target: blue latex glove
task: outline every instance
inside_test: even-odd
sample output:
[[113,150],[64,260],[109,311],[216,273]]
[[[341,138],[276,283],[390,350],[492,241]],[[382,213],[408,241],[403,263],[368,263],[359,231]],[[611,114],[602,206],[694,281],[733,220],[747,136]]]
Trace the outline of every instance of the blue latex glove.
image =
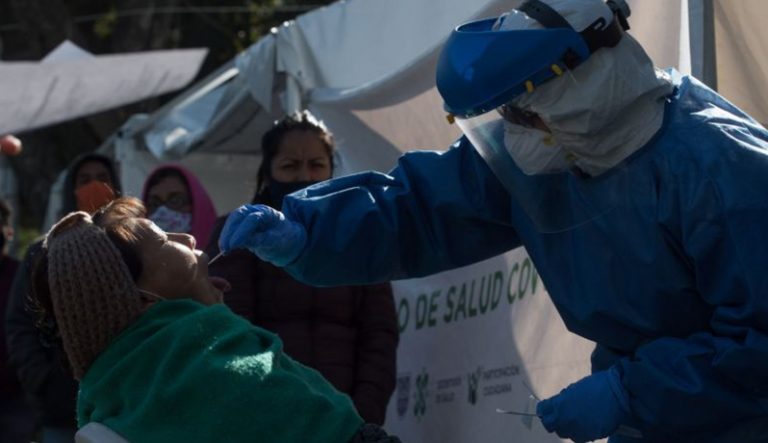
[[629,412],[628,395],[621,384],[619,375],[616,369],[612,367],[608,370],[595,373],[572,384],[555,396],[538,403],[536,412],[547,431],[556,433],[563,438],[569,438],[578,443],[591,441],[609,436],[615,432],[622,423],[628,422],[631,417]]
[[252,205],[248,204],[240,207],[231,213],[228,217],[219,239],[220,252],[226,254],[235,249],[243,248],[248,250],[263,260],[270,262],[278,266],[284,266],[295,260],[302,251],[306,243],[307,236],[304,227],[298,223],[286,219],[283,213],[265,205]]

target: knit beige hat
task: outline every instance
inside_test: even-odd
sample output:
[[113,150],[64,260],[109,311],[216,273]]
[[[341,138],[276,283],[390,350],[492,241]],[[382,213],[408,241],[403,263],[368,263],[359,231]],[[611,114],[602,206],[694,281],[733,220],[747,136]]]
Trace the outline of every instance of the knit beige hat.
[[48,252],[48,277],[54,314],[62,338],[64,349],[72,367],[75,378],[80,380],[94,361],[118,334],[135,321],[143,307],[138,289],[120,253],[103,229],[93,224],[90,216],[84,212],[75,212],[65,217],[50,230],[45,241]]

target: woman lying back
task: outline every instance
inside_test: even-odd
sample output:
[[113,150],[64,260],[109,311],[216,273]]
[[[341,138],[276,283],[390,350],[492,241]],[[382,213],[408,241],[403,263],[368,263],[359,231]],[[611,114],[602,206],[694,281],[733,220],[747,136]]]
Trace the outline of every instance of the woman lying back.
[[196,248],[194,239],[186,234],[165,233],[143,216],[145,211],[138,200],[125,198],[113,202],[91,218],[84,212],[71,213],[54,226],[46,238],[47,254],[35,271],[37,293],[52,309],[74,374],[81,382],[76,414],[80,428],[90,422],[100,422],[133,443],[154,442],[399,442],[373,425],[363,425],[349,398],[336,390],[315,371],[297,363],[283,353],[280,338],[237,316],[221,303],[226,281],[208,278],[208,257]]

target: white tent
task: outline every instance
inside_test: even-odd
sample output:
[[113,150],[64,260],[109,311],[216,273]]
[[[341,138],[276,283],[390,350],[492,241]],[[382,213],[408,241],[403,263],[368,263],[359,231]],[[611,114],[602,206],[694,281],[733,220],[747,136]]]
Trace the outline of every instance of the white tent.
[[207,49],[191,49],[94,56],[66,40],[39,62],[0,62],[0,135],[25,131],[83,116],[170,92],[184,86],[194,78],[207,53]]
[[[494,14],[517,5],[518,0],[443,0],[438,9],[429,1],[397,0],[351,0],[316,10],[274,30],[226,65],[150,116],[135,116],[102,149],[115,151],[117,159],[123,163],[124,189],[136,194],[150,167],[161,160],[180,159],[201,174],[223,213],[251,196],[261,134],[277,116],[305,105],[319,115],[336,134],[340,152],[338,175],[365,169],[388,170],[402,151],[414,149],[443,149],[458,135],[457,129],[446,124],[438,95],[434,89],[434,67],[440,45],[454,25],[474,17]],[[732,2],[708,0],[630,0],[632,32],[644,45],[658,66],[672,66],[705,80],[762,121],[768,121],[768,98],[762,80],[768,72],[768,64],[759,55],[765,31],[755,21],[766,6],[759,0]]]
[[[188,84],[196,75],[207,53],[207,49],[190,49],[110,55],[94,55],[65,40],[39,62],[0,62],[0,135],[23,132],[106,110],[176,90]],[[0,159],[0,196],[10,202],[12,207],[17,207],[17,186],[15,172],[7,159],[3,155]],[[45,226],[50,227],[58,216],[64,175],[62,172],[52,191]]]
[[[316,10],[280,27],[156,113],[133,117],[101,150],[113,151],[120,164],[125,191],[137,195],[148,170],[161,160],[179,159],[199,175],[223,213],[250,198],[259,161],[259,138],[275,117],[304,106],[322,118],[335,134],[340,152],[337,171],[339,175],[366,169],[389,170],[403,151],[415,149],[445,149],[458,134],[457,128],[448,124],[434,85],[434,66],[442,43],[454,25],[475,17],[493,15],[518,5],[515,0],[416,0],[349,0]],[[588,372],[589,343],[567,333],[545,295],[545,291],[524,251],[518,250],[473,266],[422,279],[394,283],[401,331],[398,386],[388,413],[387,427],[407,441],[560,441],[544,432],[537,421],[496,414],[494,408],[532,410],[523,381],[544,397]],[[760,57],[766,31],[758,23],[768,5],[760,0],[632,0],[631,33],[641,41],[659,67],[673,66],[704,79],[763,122],[768,122],[767,57]]]

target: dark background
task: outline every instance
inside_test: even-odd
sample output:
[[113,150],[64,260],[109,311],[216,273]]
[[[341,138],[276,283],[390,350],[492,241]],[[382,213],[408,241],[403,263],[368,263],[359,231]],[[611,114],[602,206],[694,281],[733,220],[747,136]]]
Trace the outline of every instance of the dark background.
[[[36,61],[67,39],[93,54],[120,53],[161,49],[209,47],[209,53],[196,79],[202,78],[256,41],[272,27],[317,7],[328,4],[334,0],[123,0],[119,1],[67,0],[0,0],[0,60],[5,61]],[[69,162],[80,153],[94,150],[133,113],[153,111],[171,98],[178,92],[27,133],[15,134],[22,140],[24,149],[21,155],[10,159],[18,178],[19,198],[16,210],[21,244],[38,234],[45,214],[50,186]]]

